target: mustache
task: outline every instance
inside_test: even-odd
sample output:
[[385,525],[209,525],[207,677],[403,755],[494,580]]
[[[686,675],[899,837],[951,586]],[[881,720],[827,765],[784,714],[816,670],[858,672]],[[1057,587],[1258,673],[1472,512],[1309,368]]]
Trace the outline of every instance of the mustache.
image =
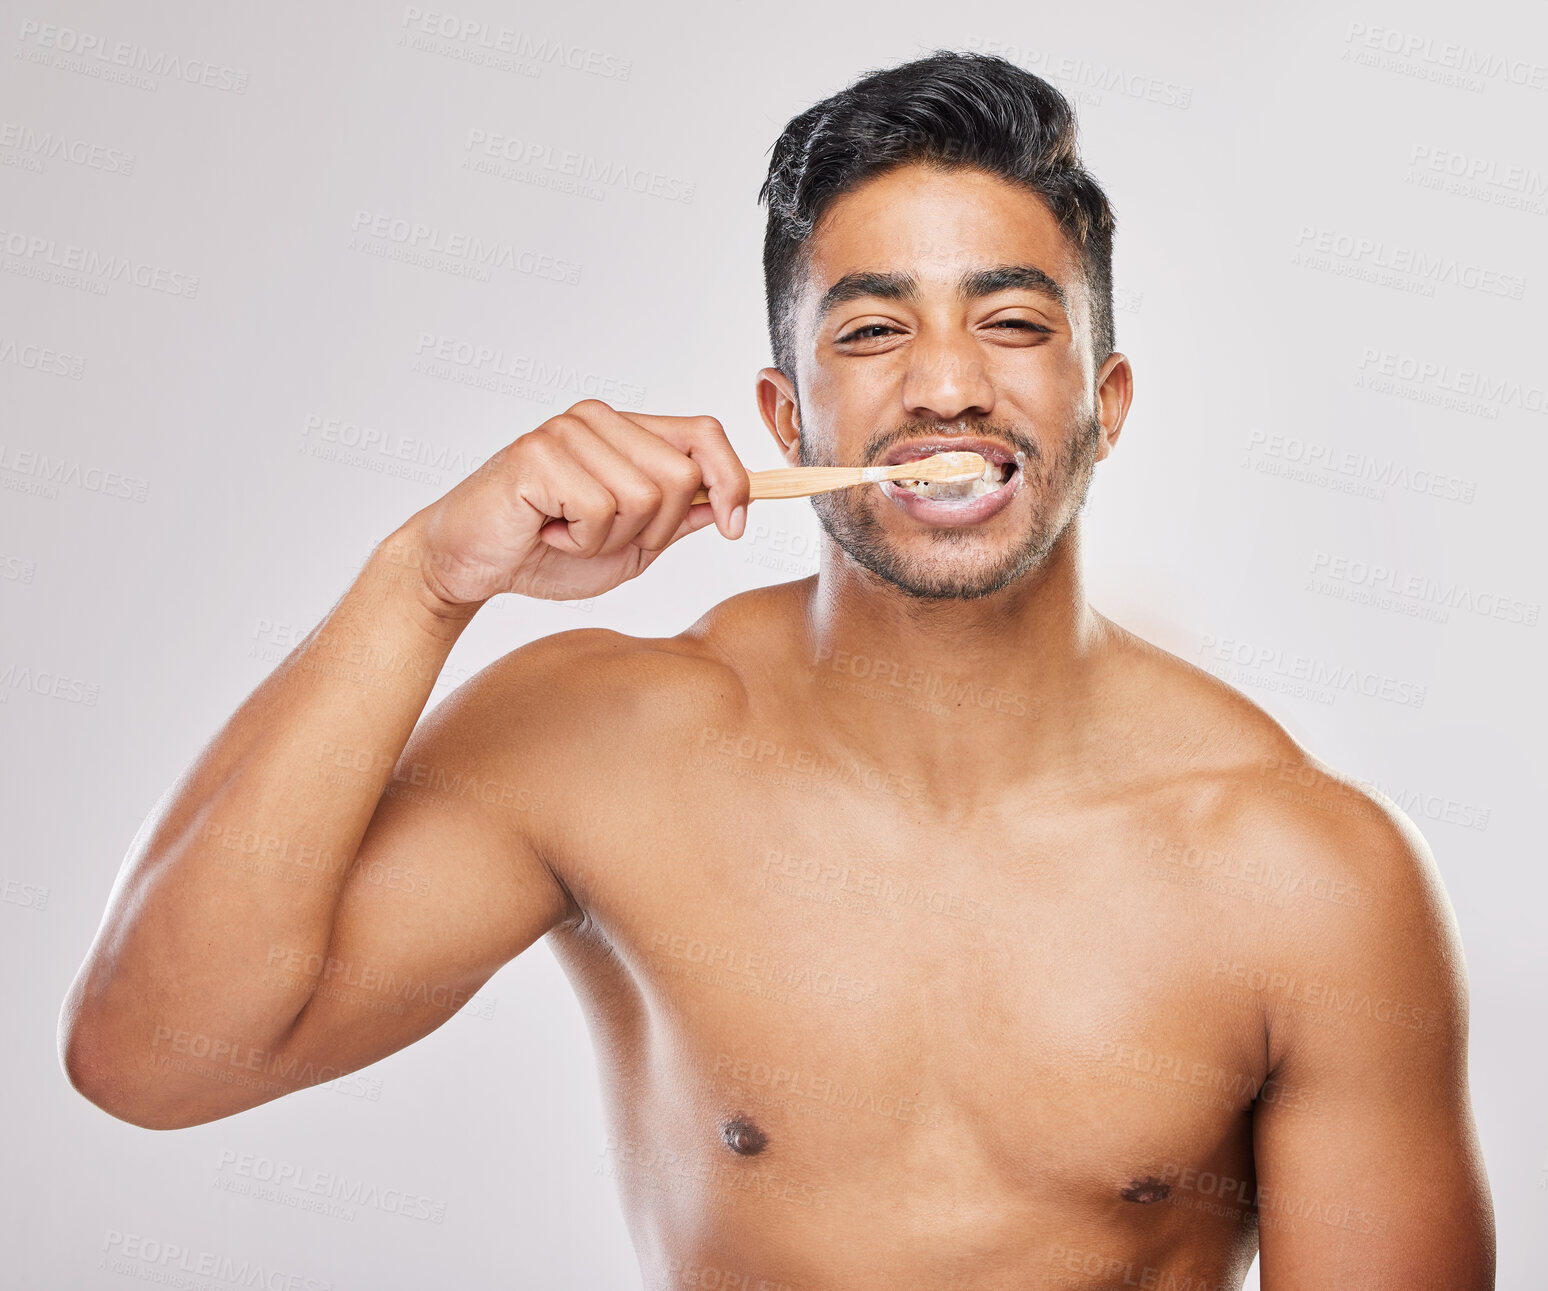
[[1012,426],[987,423],[964,426],[961,422],[947,425],[918,421],[872,435],[861,449],[861,465],[875,465],[897,443],[918,439],[942,438],[946,439],[973,436],[996,441],[1022,453],[1028,462],[1040,462],[1043,454],[1038,442]]

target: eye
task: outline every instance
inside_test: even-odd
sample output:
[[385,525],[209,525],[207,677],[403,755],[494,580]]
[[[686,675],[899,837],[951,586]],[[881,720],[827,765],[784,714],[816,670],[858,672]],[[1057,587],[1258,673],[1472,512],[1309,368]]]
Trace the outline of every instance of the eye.
[[865,333],[890,332],[897,330],[884,325],[867,325],[839,338],[840,343],[861,339],[869,339]]
[[1048,334],[1052,334],[1052,329],[1040,324],[1024,319],[1005,319],[991,325],[995,327],[1008,327],[1034,331]]

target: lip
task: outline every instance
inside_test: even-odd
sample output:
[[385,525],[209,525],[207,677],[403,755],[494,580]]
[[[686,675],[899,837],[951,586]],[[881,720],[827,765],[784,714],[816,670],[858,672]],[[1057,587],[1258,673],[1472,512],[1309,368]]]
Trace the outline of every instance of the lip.
[[988,461],[1002,465],[1019,462],[1015,451],[993,441],[960,436],[912,440],[896,445],[885,455],[880,464],[888,466],[916,460],[942,452],[965,451],[978,453]]
[[983,523],[1007,506],[1020,490],[1025,474],[1023,455],[993,441],[961,437],[941,437],[896,444],[882,460],[882,465],[894,465],[949,451],[977,452],[989,462],[999,465],[1011,464],[1017,468],[998,489],[968,501],[948,501],[923,498],[888,480],[878,485],[891,502],[917,521],[935,527],[960,527]]

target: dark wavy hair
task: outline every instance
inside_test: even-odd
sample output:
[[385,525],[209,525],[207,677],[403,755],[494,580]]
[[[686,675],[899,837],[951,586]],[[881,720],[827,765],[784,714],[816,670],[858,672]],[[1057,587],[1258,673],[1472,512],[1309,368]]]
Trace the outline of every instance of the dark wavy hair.
[[972,168],[996,175],[1039,196],[1077,252],[1090,296],[1095,357],[1099,365],[1114,349],[1111,258],[1115,222],[1108,198],[1077,157],[1077,123],[1068,100],[1052,84],[999,56],[939,49],[925,57],[892,68],[872,71],[792,119],[774,145],[768,173],[757,199],[769,207],[763,256],[769,332],[775,367],[795,382],[793,309],[805,269],[803,252],[821,216],[838,197],[900,165],[922,162],[944,169]]

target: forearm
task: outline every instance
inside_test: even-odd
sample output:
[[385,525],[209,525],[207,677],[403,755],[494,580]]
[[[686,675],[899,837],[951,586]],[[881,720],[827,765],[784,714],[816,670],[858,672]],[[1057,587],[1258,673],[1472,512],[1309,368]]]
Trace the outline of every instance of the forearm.
[[234,1043],[267,1051],[280,1044],[305,1005],[328,950],[333,924],[348,871],[401,753],[472,610],[448,614],[423,589],[412,522],[380,544],[335,608],[245,701],[140,831],[119,875],[101,928],[65,1008],[65,1057],[73,1077],[111,1087],[115,1097],[176,1100],[180,1083],[208,1085],[197,1076],[178,1077],[157,1064],[163,1050]]
[[[393,906],[370,902],[354,860],[404,827],[405,806],[377,815],[382,796],[452,647],[479,604],[500,593],[563,599],[598,595],[641,573],[666,547],[714,520],[728,537],[741,532],[749,493],[748,476],[715,418],[625,415],[596,400],[585,400],[509,444],[382,543],[335,609],[247,700],[144,824],[120,872],[101,929],[63,1006],[60,1055],[77,1088],[113,1114],[146,1125],[194,1124],[276,1096],[207,1079],[182,1058],[219,1053],[254,1071],[302,1046],[323,1057],[381,1051],[384,1038],[411,1042],[417,1023],[379,1033],[372,1045],[339,1033],[336,999],[328,993],[330,947],[365,941],[408,972],[425,963],[472,982],[504,948],[529,942],[558,918],[570,899],[530,847],[526,877],[515,883],[505,867],[493,878],[534,908],[511,915],[518,928],[485,925],[486,959],[463,963],[446,948],[459,947],[482,885],[448,881],[439,906],[447,924],[399,928]],[[404,772],[411,784],[432,783],[449,769],[416,764]],[[692,503],[700,482],[710,489],[714,504]],[[443,742],[449,761],[463,757]]]

